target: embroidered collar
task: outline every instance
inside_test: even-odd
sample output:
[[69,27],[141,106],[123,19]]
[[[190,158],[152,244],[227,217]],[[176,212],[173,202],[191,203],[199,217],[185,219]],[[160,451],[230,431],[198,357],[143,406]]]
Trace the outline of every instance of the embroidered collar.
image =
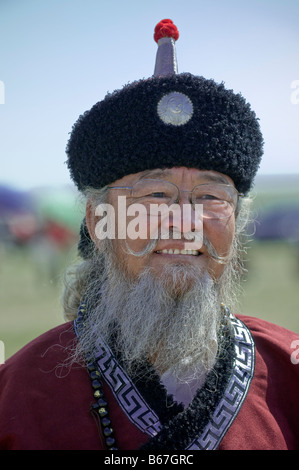
[[[175,403],[165,390],[153,368],[149,365],[144,366],[144,370],[139,369],[134,377],[129,377],[122,364],[121,359],[114,354],[109,345],[100,338],[96,346],[96,353],[95,362],[104,379],[111,389],[122,410],[138,428],[149,436],[149,440],[140,450],[210,450],[217,449],[222,439],[236,417],[246,397],[254,372],[255,355],[254,344],[250,331],[241,321],[229,313],[228,307],[223,307],[229,315],[229,319],[232,333],[225,335],[222,351],[213,369],[207,376],[204,386],[198,391],[189,406],[185,410],[181,404]],[[78,317],[74,322],[75,333],[79,337],[83,327],[84,313],[84,308],[80,308]],[[150,380],[142,379],[150,373]]]

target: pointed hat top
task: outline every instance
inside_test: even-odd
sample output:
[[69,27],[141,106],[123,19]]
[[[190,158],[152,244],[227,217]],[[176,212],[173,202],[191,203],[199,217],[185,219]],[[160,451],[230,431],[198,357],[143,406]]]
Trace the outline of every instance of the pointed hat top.
[[154,76],[162,76],[176,74],[178,73],[178,70],[176,54],[175,42],[179,37],[179,32],[177,28],[170,19],[164,19],[159,22],[155,27],[154,38],[158,45],[154,74]]

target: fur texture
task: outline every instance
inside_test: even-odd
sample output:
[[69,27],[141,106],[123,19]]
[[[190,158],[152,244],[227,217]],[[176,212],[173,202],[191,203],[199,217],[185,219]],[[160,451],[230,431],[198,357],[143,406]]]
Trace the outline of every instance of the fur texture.
[[[67,146],[68,164],[71,175],[80,191],[88,187],[100,188],[126,175],[157,168],[168,168],[182,166],[201,169],[218,171],[231,177],[240,192],[246,193],[251,189],[263,152],[263,140],[256,115],[242,96],[211,80],[189,74],[180,74],[164,77],[155,77],[132,83],[108,95],[80,117],[74,126]],[[184,93],[189,97],[193,104],[193,116],[185,125],[176,126],[164,123],[158,116],[157,106],[162,96],[174,91]]]

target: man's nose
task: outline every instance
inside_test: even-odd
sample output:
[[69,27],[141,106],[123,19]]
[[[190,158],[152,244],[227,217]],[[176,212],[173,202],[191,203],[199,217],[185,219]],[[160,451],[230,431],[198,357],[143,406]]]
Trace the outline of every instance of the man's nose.
[[202,205],[193,205],[190,200],[191,196],[191,192],[181,192],[181,196],[179,200],[174,206],[175,207],[172,218],[169,221],[170,227],[180,231],[183,234],[190,232],[198,232],[202,231],[203,227],[203,216]]

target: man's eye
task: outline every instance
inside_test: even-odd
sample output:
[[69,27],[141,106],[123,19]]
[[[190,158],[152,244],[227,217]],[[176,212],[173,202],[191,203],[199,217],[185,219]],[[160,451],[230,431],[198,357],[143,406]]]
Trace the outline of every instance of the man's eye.
[[164,198],[166,197],[166,193],[162,192],[154,192],[149,195],[150,197],[159,198]]
[[209,200],[219,200],[216,196],[208,194],[204,194],[206,195],[203,195],[199,197],[200,199]]

